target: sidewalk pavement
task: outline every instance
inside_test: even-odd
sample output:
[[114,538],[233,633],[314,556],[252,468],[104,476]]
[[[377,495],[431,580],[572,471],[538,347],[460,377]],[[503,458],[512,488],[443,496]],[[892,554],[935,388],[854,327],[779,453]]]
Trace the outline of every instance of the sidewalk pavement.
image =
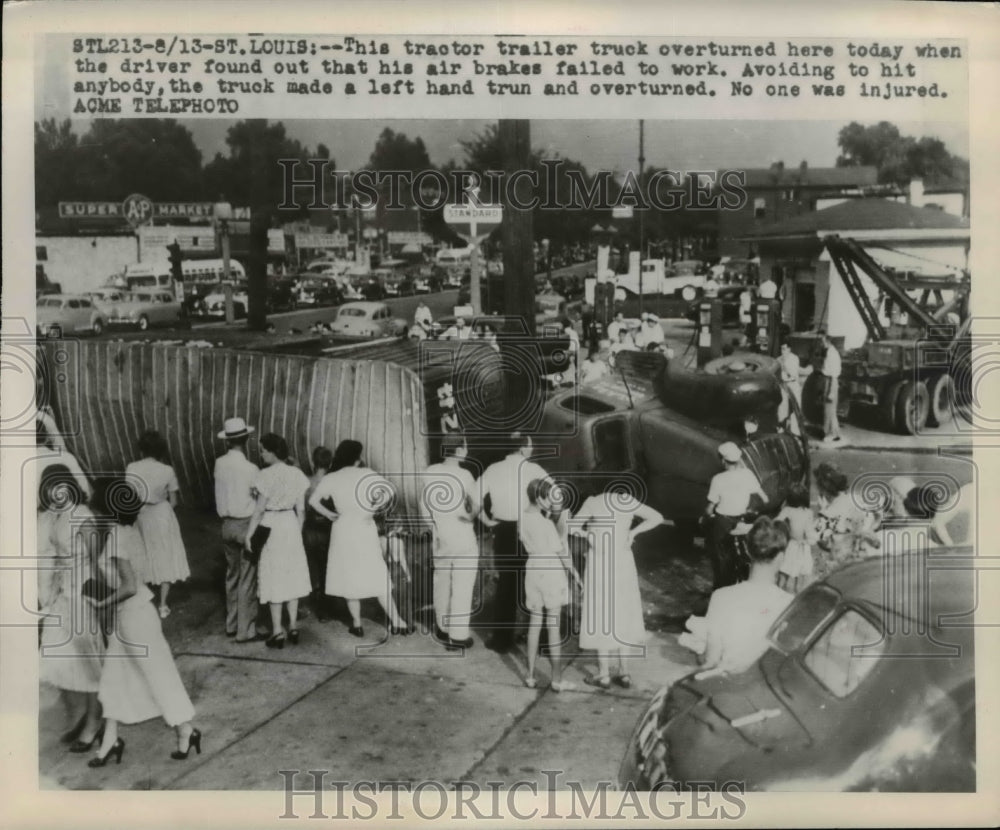
[[[64,719],[55,689],[41,687],[39,745],[41,786],[75,789],[130,789],[285,790],[285,778],[278,770],[329,770],[327,781],[476,782],[535,781],[540,791],[550,788],[552,771],[559,771],[557,789],[577,781],[585,790],[614,779],[634,724],[657,688],[693,670],[694,659],[670,634],[651,632],[644,658],[627,662],[635,686],[606,693],[584,685],[583,678],[597,669],[592,652],[572,657],[563,677],[578,683],[578,691],[556,693],[549,688],[549,659],[538,657],[538,689],[525,688],[523,646],[506,656],[485,649],[478,631],[475,646],[463,652],[447,652],[422,630],[408,637],[389,637],[374,603],[363,604],[365,640],[350,637],[342,620],[320,623],[313,614],[300,622],[301,643],[271,650],[261,643],[238,644],[224,636],[221,557],[216,519],[210,514],[181,507],[178,513],[192,571],[191,580],[171,591],[172,612],[163,627],[197,714],[195,723],[203,734],[203,752],[179,763],[168,756],[175,747],[174,733],[158,719],[120,729],[126,745],[122,763],[91,770],[86,763],[91,754],[71,754],[58,742]],[[305,773],[294,780],[298,790],[312,784]],[[649,608],[651,584],[643,581],[644,606]],[[574,638],[565,651],[576,651]]]

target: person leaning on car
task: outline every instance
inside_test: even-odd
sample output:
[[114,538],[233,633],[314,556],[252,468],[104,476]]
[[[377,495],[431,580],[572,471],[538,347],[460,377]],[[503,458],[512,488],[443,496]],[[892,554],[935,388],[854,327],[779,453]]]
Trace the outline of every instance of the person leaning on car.
[[725,467],[724,471],[717,474],[711,480],[705,514],[707,523],[706,541],[713,572],[713,591],[737,582],[735,555],[729,536],[741,519],[751,507],[751,500],[756,494],[766,505],[767,497],[754,473],[742,464],[742,452],[734,442],[726,442],[719,446],[719,454]]

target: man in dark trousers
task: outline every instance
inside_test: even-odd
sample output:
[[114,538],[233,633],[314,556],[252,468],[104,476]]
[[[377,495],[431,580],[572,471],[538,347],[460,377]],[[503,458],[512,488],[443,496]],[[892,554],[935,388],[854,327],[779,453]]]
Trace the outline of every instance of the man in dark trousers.
[[530,436],[516,432],[510,436],[511,444],[509,455],[485,469],[481,480],[483,503],[489,516],[484,522],[494,528],[494,562],[499,578],[496,592],[493,635],[487,643],[487,647],[502,653],[514,646],[518,609],[523,607],[523,576],[526,554],[519,539],[518,526],[528,501],[527,488],[532,479],[548,479],[548,473],[537,463],[530,461],[533,449]]
[[243,542],[256,504],[252,486],[260,470],[246,458],[246,444],[254,428],[247,425],[242,417],[225,419],[224,428],[217,436],[226,441],[227,452],[216,460],[214,472],[216,509],[222,521],[222,538],[226,561],[226,634],[239,642],[250,642],[259,639],[256,623],[258,612],[257,585],[257,565],[247,560]]

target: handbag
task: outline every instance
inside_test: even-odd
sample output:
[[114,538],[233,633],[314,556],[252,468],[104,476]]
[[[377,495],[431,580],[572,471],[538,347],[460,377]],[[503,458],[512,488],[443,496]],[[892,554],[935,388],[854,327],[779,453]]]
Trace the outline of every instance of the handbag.
[[271,532],[271,528],[263,526],[258,526],[252,535],[250,541],[250,545],[246,557],[251,564],[256,564],[259,560],[264,547],[268,540]]

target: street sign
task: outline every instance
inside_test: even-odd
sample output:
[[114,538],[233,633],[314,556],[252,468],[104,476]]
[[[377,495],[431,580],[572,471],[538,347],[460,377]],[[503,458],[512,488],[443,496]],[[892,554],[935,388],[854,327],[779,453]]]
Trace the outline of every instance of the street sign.
[[346,235],[341,233],[331,233],[301,232],[297,231],[294,235],[295,243],[297,249],[327,249],[346,248],[348,245],[348,239]]
[[501,206],[478,205],[445,205],[443,213],[444,221],[451,226],[456,233],[474,245],[480,242],[501,224],[503,217],[503,210]]

